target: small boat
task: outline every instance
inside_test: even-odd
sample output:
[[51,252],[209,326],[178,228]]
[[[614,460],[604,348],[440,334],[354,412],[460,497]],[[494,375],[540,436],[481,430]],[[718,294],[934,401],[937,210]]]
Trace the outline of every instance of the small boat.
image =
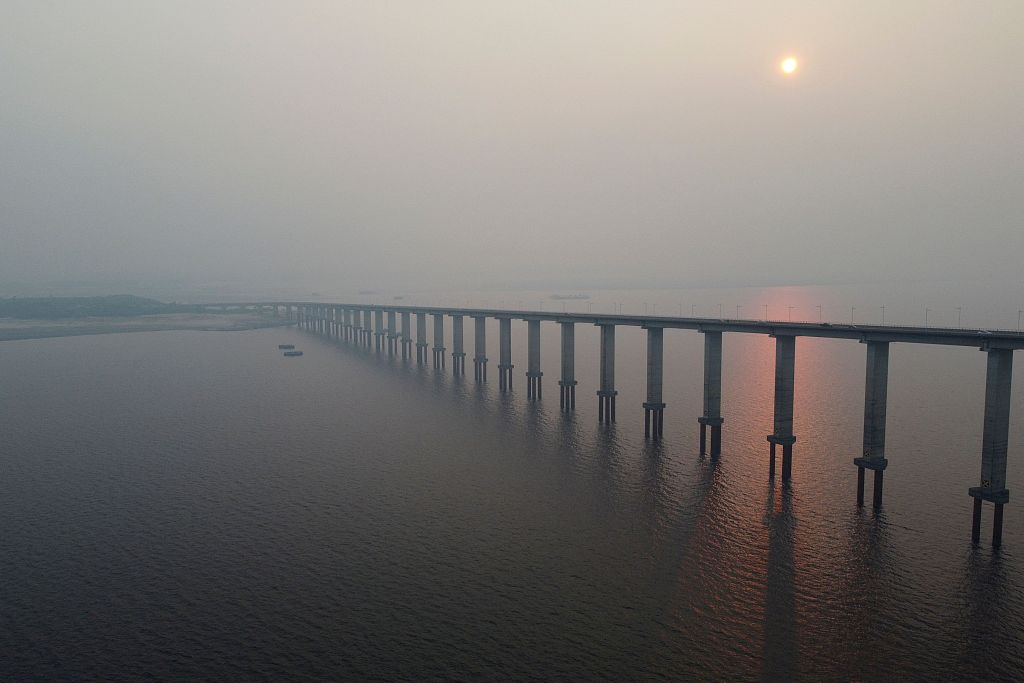
[[279,344],[277,349],[284,350],[290,350],[295,348],[296,347],[292,344]]
[[287,350],[289,351],[284,351],[283,355],[286,357],[296,357],[303,356],[303,352],[295,350]]

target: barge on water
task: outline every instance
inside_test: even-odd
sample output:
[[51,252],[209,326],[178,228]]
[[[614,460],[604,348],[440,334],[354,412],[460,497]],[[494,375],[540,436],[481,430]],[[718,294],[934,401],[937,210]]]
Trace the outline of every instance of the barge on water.
[[284,351],[283,355],[287,357],[295,357],[302,356],[303,352],[300,350],[288,350]]

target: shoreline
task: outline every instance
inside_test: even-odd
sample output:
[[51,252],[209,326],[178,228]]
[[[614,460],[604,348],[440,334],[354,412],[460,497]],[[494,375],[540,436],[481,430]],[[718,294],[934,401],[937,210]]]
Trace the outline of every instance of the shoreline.
[[158,314],[129,318],[95,318],[52,320],[28,319],[0,319],[0,342],[109,334],[167,331],[210,331],[221,332],[242,331],[295,325],[294,321],[256,316],[247,316],[216,314]]

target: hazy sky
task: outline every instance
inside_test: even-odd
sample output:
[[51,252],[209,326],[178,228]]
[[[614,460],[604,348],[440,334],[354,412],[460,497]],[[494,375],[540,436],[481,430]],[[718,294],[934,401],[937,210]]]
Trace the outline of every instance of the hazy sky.
[[[368,288],[513,284],[730,284],[987,276],[1019,283],[1024,264],[1024,1],[896,2],[523,2],[298,2],[0,0],[0,282],[180,277],[192,281],[309,282]],[[801,60],[796,76],[782,77],[778,62],[789,53]]]

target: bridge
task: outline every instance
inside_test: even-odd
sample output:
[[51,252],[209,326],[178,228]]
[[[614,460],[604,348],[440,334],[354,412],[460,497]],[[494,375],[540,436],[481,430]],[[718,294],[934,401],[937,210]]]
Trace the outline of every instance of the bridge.
[[[212,310],[254,309],[293,319],[301,328],[340,340],[373,347],[379,352],[411,358],[413,343],[412,319],[415,315],[416,363],[426,364],[429,346],[434,367],[446,368],[445,318],[452,319],[452,373],[465,375],[464,319],[474,320],[474,377],[477,382],[487,382],[486,319],[493,318],[499,322],[499,389],[503,392],[512,390],[511,322],[516,319],[527,323],[527,400],[541,400],[543,375],[540,360],[540,322],[558,323],[561,337],[560,409],[571,412],[576,407],[575,325],[597,325],[600,335],[598,401],[598,421],[605,424],[616,421],[615,332],[618,326],[637,326],[647,331],[647,394],[643,405],[645,438],[658,439],[663,435],[665,406],[663,399],[663,342],[665,329],[696,330],[704,335],[704,373],[703,414],[697,418],[700,426],[700,453],[720,454],[723,419],[721,412],[722,333],[764,334],[775,338],[774,428],[769,436],[769,478],[776,475],[777,450],[781,449],[781,479],[788,483],[792,473],[795,352],[797,337],[853,339],[866,345],[866,369],[862,455],[852,460],[857,469],[857,505],[864,505],[865,471],[873,471],[873,508],[881,507],[885,468],[885,440],[889,347],[891,343],[931,344],[977,347],[987,354],[987,365],[980,481],[967,492],[973,500],[972,543],[980,541],[983,500],[993,504],[992,546],[1001,546],[1004,505],[1010,500],[1006,480],[1013,351],[1024,348],[1024,333],[975,329],[769,321],[541,311],[306,302],[261,302],[206,305]],[[433,346],[427,344],[427,315],[432,317]]]

